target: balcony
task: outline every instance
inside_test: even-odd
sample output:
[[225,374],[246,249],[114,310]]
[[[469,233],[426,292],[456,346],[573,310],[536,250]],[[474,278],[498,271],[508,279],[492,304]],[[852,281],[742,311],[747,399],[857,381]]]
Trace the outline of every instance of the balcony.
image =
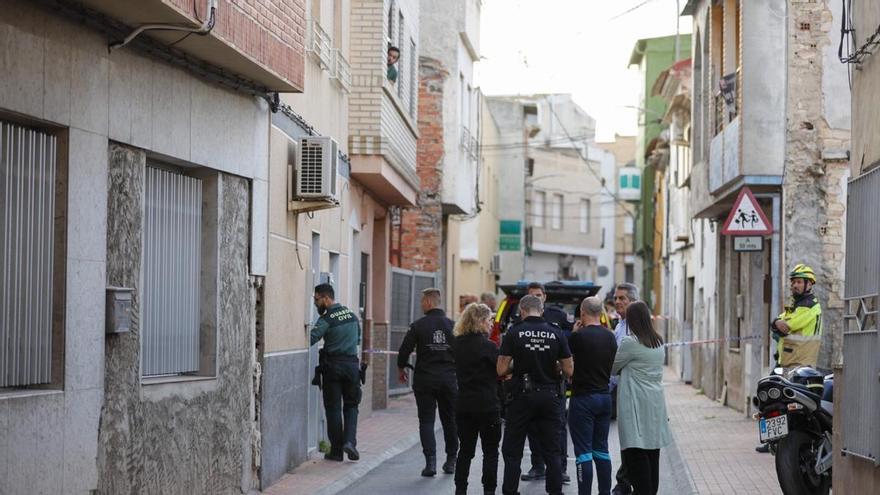
[[[304,87],[304,63],[302,51],[304,24],[302,16],[292,15],[275,24],[260,16],[254,7],[242,2],[218,1],[213,28],[208,35],[182,38],[181,33],[169,30],[147,30],[137,36],[132,43],[120,49],[129,49],[141,46],[150,38],[166,46],[174,44],[173,48],[208,64],[261,85],[272,91],[289,92],[301,92]],[[82,7],[69,7],[80,10],[76,13],[92,23],[103,23],[101,14],[110,18],[107,22],[111,29],[123,33],[120,40],[140,26],[148,24],[169,24],[194,28],[201,26],[209,16],[207,0],[144,0],[124,2],[116,0],[81,0]],[[304,12],[304,0],[273,0],[274,7],[296,13]],[[117,21],[125,26],[116,26]]]
[[311,58],[316,61],[323,70],[335,70],[334,56],[331,37],[315,19],[308,22],[308,29],[306,39],[306,51]]
[[[350,51],[352,91],[349,97],[349,151],[352,177],[370,190],[383,203],[396,206],[413,206],[416,202],[420,185],[416,169],[416,155],[419,132],[416,116],[417,108],[419,65],[419,54],[417,42],[419,38],[419,2],[415,1],[386,2],[384,8],[377,8],[374,2],[353,3],[351,16],[360,20],[352,25],[351,39],[358,39],[358,46]],[[388,79],[386,30],[388,26],[386,18],[395,19],[395,40],[402,52],[397,64],[397,80],[393,83]]]
[[709,191],[714,194],[741,175],[742,171],[740,157],[740,127],[741,119],[737,117],[724,127],[723,131],[714,137],[710,144],[709,173]]

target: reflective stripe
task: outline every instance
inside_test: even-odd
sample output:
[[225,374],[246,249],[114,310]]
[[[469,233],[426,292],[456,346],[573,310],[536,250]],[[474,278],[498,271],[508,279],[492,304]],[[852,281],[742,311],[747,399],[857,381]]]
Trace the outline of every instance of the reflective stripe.
[[607,452],[597,451],[593,450],[592,454],[595,458],[607,461],[611,460],[610,454]]
[[587,462],[592,462],[593,457],[593,453],[585,453],[577,456],[576,460],[576,464],[581,464]]
[[789,334],[784,337],[785,340],[806,342],[809,341],[821,340],[821,334],[810,335],[796,334]]

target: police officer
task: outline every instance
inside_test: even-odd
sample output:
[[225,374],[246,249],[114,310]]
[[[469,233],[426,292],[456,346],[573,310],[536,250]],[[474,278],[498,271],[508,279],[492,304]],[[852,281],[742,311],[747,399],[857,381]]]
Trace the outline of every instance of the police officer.
[[362,338],[359,320],[353,312],[335,301],[334,288],[329,284],[320,284],[314,288],[314,303],[320,316],[311,331],[310,340],[312,346],[322,339],[324,343],[321,367],[323,386],[323,398],[327,421],[328,436],[331,444],[330,452],[325,454],[325,459],[343,462],[343,451],[352,462],[359,459],[356,440],[358,409],[362,394],[358,356],[358,348]]
[[560,371],[568,378],[573,374],[573,363],[568,345],[559,328],[546,322],[541,316],[544,311],[543,302],[537,296],[527,295],[520,300],[519,307],[523,320],[511,328],[504,336],[500,350],[497,366],[498,375],[504,377],[512,374],[513,386],[513,399],[508,407],[502,451],[505,465],[502,493],[516,495],[520,479],[524,443],[530,425],[535,424],[539,442],[547,464],[545,486],[548,493],[553,495],[562,493],[561,462],[559,432],[561,428],[560,403],[563,399],[560,389],[561,380]]
[[[531,465],[529,471],[521,476],[522,481],[530,481],[544,479],[546,472],[545,456],[541,451],[535,428],[531,428],[528,434],[528,440],[531,453],[530,459]],[[542,317],[545,321],[559,328],[563,336],[567,339],[571,334],[573,324],[569,319],[569,315],[563,310],[556,307],[545,305]],[[568,444],[566,402],[564,398],[560,404],[561,427],[560,432],[560,447],[562,467],[562,478],[564,483],[570,482],[570,478],[567,473],[567,448]],[[527,288],[527,294],[538,297],[542,303],[546,303],[546,292],[544,286],[539,282],[530,282]]]
[[421,306],[425,316],[412,323],[400,347],[397,361],[401,383],[406,383],[407,379],[406,369],[410,355],[415,350],[417,355],[413,381],[413,388],[418,410],[420,439],[426,463],[421,476],[434,476],[436,472],[436,441],[434,435],[434,425],[436,412],[438,408],[445,440],[446,460],[442,467],[444,473],[450,474],[454,473],[458,447],[458,439],[455,421],[455,407],[457,392],[457,385],[454,355],[452,347],[454,322],[446,316],[444,311],[440,308],[441,298],[440,289],[430,288],[422,291]]

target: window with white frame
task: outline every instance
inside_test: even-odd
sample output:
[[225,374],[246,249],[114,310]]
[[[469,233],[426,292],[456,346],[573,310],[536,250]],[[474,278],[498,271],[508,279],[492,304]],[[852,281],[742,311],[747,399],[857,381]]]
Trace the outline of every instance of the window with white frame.
[[417,72],[418,68],[416,44],[414,40],[410,39],[410,44],[409,48],[410,52],[409,58],[410,60],[410,76],[411,86],[409,94],[409,106],[408,110],[411,117],[415,118],[418,98],[418,83]]
[[47,384],[60,381],[63,377],[60,369],[53,369],[53,361],[62,362],[61,326],[52,319],[55,305],[63,304],[56,289],[64,287],[64,240],[56,233],[64,233],[65,217],[55,209],[65,207],[64,188],[60,186],[57,160],[58,138],[46,132],[0,120],[0,388]]
[[201,242],[202,208],[202,180],[148,165],[145,180],[145,197],[142,311],[142,376],[155,376],[197,373],[200,369]]
[[532,222],[535,227],[544,227],[546,193],[542,191],[536,191],[534,195],[532,217],[533,222]]
[[590,230],[590,213],[591,215],[590,201],[587,199],[581,199],[580,204],[580,233],[588,233]]
[[[398,72],[397,86],[398,96],[402,101],[406,93],[406,84],[408,83],[407,64],[407,56],[401,52],[400,58],[397,64]],[[397,46],[400,50],[404,50],[405,32],[405,21],[402,12],[398,12],[398,39]]]
[[552,199],[552,223],[551,227],[556,230],[561,230],[563,225],[563,194],[553,194]]
[[387,14],[387,30],[385,34],[386,38],[386,45],[392,44],[395,38],[394,33],[395,7],[395,1],[391,0]]

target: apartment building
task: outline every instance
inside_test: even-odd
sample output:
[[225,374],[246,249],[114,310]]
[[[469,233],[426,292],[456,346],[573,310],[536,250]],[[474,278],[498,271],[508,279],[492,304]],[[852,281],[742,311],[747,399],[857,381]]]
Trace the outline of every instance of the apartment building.
[[[0,164],[0,202],[3,211],[0,310],[0,493],[171,493],[183,487],[194,493],[241,493],[259,487],[257,463],[259,443],[254,382],[256,302],[267,267],[268,146],[270,114],[277,105],[277,92],[301,92],[304,86],[303,59],[304,4],[297,0],[273,0],[256,5],[239,1],[146,0],[138,2],[6,0],[1,4],[0,37],[5,47],[0,88],[3,158]],[[163,24],[165,29],[136,28],[145,24]]]

